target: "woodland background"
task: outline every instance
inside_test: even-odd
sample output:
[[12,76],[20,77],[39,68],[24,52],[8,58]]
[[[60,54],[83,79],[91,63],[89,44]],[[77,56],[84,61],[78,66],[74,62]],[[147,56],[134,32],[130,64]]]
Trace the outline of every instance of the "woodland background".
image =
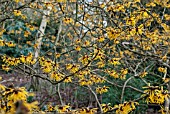
[[98,113],[135,114],[156,113],[169,114],[170,70],[170,4],[169,0],[94,0],[90,1],[82,0],[0,0],[0,7],[0,71],[1,78],[0,85],[0,113],[14,113],[21,114],[37,112],[42,113],[52,112],[55,113],[92,114]]

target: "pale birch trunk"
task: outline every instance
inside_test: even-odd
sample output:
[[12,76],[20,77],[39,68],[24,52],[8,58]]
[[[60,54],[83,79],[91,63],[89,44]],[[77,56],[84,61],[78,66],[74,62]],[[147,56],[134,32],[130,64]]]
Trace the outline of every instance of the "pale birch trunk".
[[[37,33],[36,37],[37,37],[36,43],[37,47],[35,48],[34,57],[35,60],[38,61],[39,54],[41,49],[42,40],[44,35],[47,24],[48,18],[49,13],[50,15],[50,10],[53,8],[49,7],[46,9],[48,10],[44,10],[43,13],[42,20],[40,25],[39,30]],[[32,77],[31,80],[31,86],[34,88],[32,89],[38,90],[39,86],[39,79],[36,77]],[[38,62],[36,62],[36,63],[33,67],[33,68],[37,73],[38,70],[37,66],[38,68]],[[48,2],[46,0],[43,2]]]

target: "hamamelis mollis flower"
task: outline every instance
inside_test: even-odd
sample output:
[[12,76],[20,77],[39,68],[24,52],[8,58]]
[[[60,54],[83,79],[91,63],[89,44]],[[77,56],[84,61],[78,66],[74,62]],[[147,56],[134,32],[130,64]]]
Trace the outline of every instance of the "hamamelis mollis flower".
[[17,10],[14,10],[14,15],[17,16],[21,16],[22,15],[21,11]]
[[63,75],[61,73],[53,71],[53,72],[50,73],[50,78],[51,80],[58,81],[62,79],[63,77]]
[[0,46],[5,46],[5,41],[4,40],[0,40]]
[[[0,113],[5,113],[10,114],[19,113],[19,112],[31,114],[33,110],[39,110],[38,107],[38,102],[36,101],[31,103],[27,103],[27,97],[31,96],[35,96],[31,93],[28,93],[25,88],[26,87],[16,87],[16,88],[12,85],[11,85],[8,87],[1,85],[0,86],[0,92],[3,94],[0,94],[1,98],[0,109]],[[8,104],[4,105],[2,105],[6,102]]]
[[126,102],[122,104],[116,105],[112,108],[115,108],[116,110],[116,114],[128,114],[132,111],[136,109],[135,105],[139,105],[139,103],[138,102],[134,102],[130,101],[132,102]]
[[102,36],[96,39],[98,40],[96,41],[100,42],[104,42],[105,38]]
[[49,103],[47,106],[47,110],[46,108],[45,112],[51,112],[55,111],[55,107],[51,105],[53,104]]
[[55,106],[55,111],[56,109],[58,113],[65,113],[69,112],[69,111],[71,107],[69,105],[57,106],[59,105]]
[[88,63],[90,59],[90,58],[86,53],[85,55],[79,58],[79,61],[84,65],[88,64]]
[[103,68],[105,65],[105,61],[101,61],[97,62],[97,64],[98,68]]
[[81,46],[77,45],[79,46],[75,46],[75,50],[78,51],[82,50],[81,49]]
[[86,86],[94,84],[93,83],[93,81],[91,80],[85,79],[81,79],[80,78],[79,83],[81,86]]
[[67,24],[73,23],[73,19],[71,18],[66,17],[66,18],[63,19],[63,21],[66,25]]
[[159,72],[166,73],[167,70],[165,69],[167,68],[159,67],[158,70]]
[[2,67],[2,69],[8,72],[11,68],[7,65],[3,64]]
[[98,87],[96,88],[96,92],[100,94],[108,92],[108,88],[110,87],[104,86],[102,87]]
[[109,63],[115,66],[116,65],[120,65],[120,62],[119,62],[121,58],[113,58],[107,62],[109,62]]
[[109,70],[105,72],[108,73],[110,76],[115,78],[115,79],[119,78],[119,74],[114,70]]
[[11,41],[10,42],[6,42],[6,46],[11,47],[15,47],[17,45],[15,44]]
[[95,83],[97,84],[98,83],[104,83],[105,81],[105,80],[101,78],[96,75],[90,75],[90,79]]
[[113,109],[113,108],[110,104],[110,103],[106,104],[101,104],[102,110],[104,113],[108,112],[108,111]]
[[79,109],[78,111],[76,111],[72,113],[76,114],[76,112],[79,114],[96,114],[97,112],[97,108],[83,108]]
[[163,87],[159,88],[161,87],[155,86],[150,86],[150,85],[147,87],[143,87],[143,88],[147,89],[143,92],[146,93],[141,96],[146,96],[146,102],[148,103],[155,104],[159,104],[159,105],[164,103],[166,98],[169,98],[168,91],[167,90],[163,90]]
[[140,74],[139,76],[143,78],[144,77],[149,73],[145,71],[141,73]]

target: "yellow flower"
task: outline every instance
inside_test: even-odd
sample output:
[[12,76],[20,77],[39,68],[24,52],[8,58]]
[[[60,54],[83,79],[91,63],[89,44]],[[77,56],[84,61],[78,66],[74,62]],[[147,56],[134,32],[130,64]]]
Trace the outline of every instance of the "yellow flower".
[[84,43],[84,46],[89,46],[90,44],[90,43],[87,39]]
[[32,32],[35,28],[34,26],[30,25],[29,27]]
[[52,70],[52,66],[45,66],[43,67],[42,68],[43,72],[46,73],[50,73]]
[[105,66],[105,62],[104,61],[101,61],[97,62],[98,69],[99,68],[101,68]]
[[81,86],[85,86],[92,85],[93,84],[92,80],[82,79],[80,81],[79,79],[79,83]]
[[27,99],[28,93],[27,93],[25,88],[23,87],[19,88],[14,88],[12,92],[13,93],[8,96],[8,100],[11,100],[12,102],[16,102],[21,100],[24,101]]
[[128,69],[121,69],[121,73],[122,75],[126,75],[128,73]]
[[116,114],[128,114],[135,109],[136,109],[135,105],[139,105],[139,103],[135,102],[125,102],[125,103],[117,105],[116,105],[112,108],[116,108]]
[[[97,110],[97,108],[81,108],[78,113],[79,114],[96,114]],[[76,112],[76,114],[77,114],[77,113]]]
[[108,74],[111,76],[115,78],[119,78],[119,74],[114,70],[110,71],[108,71]]
[[159,72],[166,73],[167,70],[165,69],[167,68],[159,67],[158,70]]
[[69,111],[70,110],[70,106],[69,105],[66,105],[62,106],[55,106],[55,110],[56,109],[58,113],[65,113]]
[[141,73],[140,76],[141,77],[143,77],[141,78],[145,77],[148,73],[145,71]]
[[144,87],[147,89],[143,92],[146,93],[141,96],[147,95],[145,96],[147,96],[146,101],[147,103],[162,104],[165,102],[165,98],[169,97],[168,92],[165,90],[164,92],[163,87],[160,88],[156,86],[147,86],[149,87]]
[[96,92],[100,94],[107,92],[109,87],[105,86],[101,87],[97,87],[96,89]]
[[119,60],[122,58],[111,58],[113,59],[109,60],[109,63],[113,65],[120,65],[120,64]]
[[14,10],[14,15],[17,16],[21,16],[22,15],[21,11],[17,10]]
[[132,18],[127,19],[126,24],[128,25],[135,26],[136,22],[135,17],[130,17]]
[[[0,91],[4,91],[5,90],[5,86],[1,84],[0,85]],[[2,78],[2,77],[1,76],[1,78]]]
[[149,16],[147,12],[145,10],[142,14],[143,19],[144,18],[148,18]]
[[4,65],[3,63],[2,68],[2,69],[8,72],[10,69],[11,68],[7,65]]
[[73,23],[73,19],[71,18],[66,17],[66,18],[63,19],[63,22],[67,24]]
[[55,56],[57,58],[58,58],[62,55],[60,53],[56,53]]
[[21,55],[20,59],[22,63],[26,63],[26,57],[23,55]]
[[81,57],[80,56],[79,61],[84,65],[86,65],[89,61],[89,56],[87,55],[85,55]]
[[25,20],[27,18],[26,15],[21,15],[21,18]]
[[24,37],[28,37],[31,33],[28,31],[24,31]]
[[21,0],[13,0],[17,3]]
[[70,68],[71,73],[74,73],[78,71],[79,69],[79,65],[73,65],[71,69]]
[[47,110],[45,111],[51,112],[55,110],[53,106],[50,104],[47,105]]
[[67,64],[66,67],[67,70],[70,70],[71,69],[73,65],[71,64]]
[[76,51],[80,51],[81,50],[81,46],[76,46],[75,49]]
[[66,2],[68,0],[57,0],[57,2]]
[[98,40],[98,42],[102,42],[106,39],[104,37],[100,37],[96,40]]
[[106,104],[101,104],[102,108],[102,111],[105,113],[112,109],[113,107],[110,106],[110,103]]
[[81,39],[76,39],[75,42],[77,44],[81,43]]
[[64,82],[69,83],[67,82],[72,82],[72,78],[71,77],[67,77],[64,81]]
[[[56,72],[52,71],[54,72],[51,72],[50,77],[50,79],[56,81],[60,81],[63,77],[64,76],[60,73]],[[65,81],[67,82],[68,80],[68,82],[71,81],[69,79]]]
[[6,45],[9,47],[15,47],[17,45],[15,44],[11,41],[10,42],[6,42]]

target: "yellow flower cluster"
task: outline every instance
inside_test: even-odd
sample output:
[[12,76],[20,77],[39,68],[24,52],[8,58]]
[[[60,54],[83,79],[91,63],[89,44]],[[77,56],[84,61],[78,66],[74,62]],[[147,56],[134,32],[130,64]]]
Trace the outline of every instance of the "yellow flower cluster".
[[109,105],[111,104],[109,103],[107,104],[101,104],[102,109],[103,113],[105,113],[113,109],[113,107]]
[[31,65],[35,64],[36,61],[35,60],[33,57],[33,54],[31,53],[30,52],[27,56],[21,55],[20,59],[22,63],[31,64]]
[[101,37],[97,38],[97,41],[100,42],[104,42],[105,39],[104,36],[99,36]]
[[58,113],[63,114],[67,113],[72,114],[96,114],[97,110],[97,108],[89,108],[87,107],[88,108],[83,107],[85,108],[75,109],[76,110],[71,109],[71,106],[67,105],[60,105],[52,106],[50,103],[47,107],[46,113],[47,112],[52,112],[56,111]]
[[64,105],[62,106],[55,106],[55,111],[56,109],[58,113],[65,113],[69,112],[71,107],[68,105]]
[[144,77],[148,74],[145,70],[144,72],[140,73],[140,75],[139,76],[143,78]]
[[168,92],[169,91],[163,90],[163,87],[160,88],[156,86],[150,86],[146,87],[143,87],[147,89],[143,92],[146,94],[142,95],[147,97],[146,100],[147,103],[159,104],[159,105],[164,103],[165,99],[169,97]]
[[75,45],[75,50],[78,51],[82,50],[81,49],[81,46],[77,45],[76,47]]
[[[105,55],[103,50],[99,49],[94,49],[94,56],[92,57],[96,56],[95,59],[93,60],[97,60],[97,59],[101,60],[101,61],[105,59]],[[96,54],[97,54],[98,55],[96,55]]]
[[4,55],[2,56],[2,60],[5,64],[2,65],[2,69],[6,71],[9,71],[11,66],[16,66],[20,64],[21,63],[23,63],[31,65],[35,64],[35,59],[34,61],[32,53],[29,53],[27,56],[21,55],[21,57],[17,58],[11,57]]
[[[49,73],[56,70],[57,68],[58,70],[59,65],[60,64],[56,63],[50,59],[48,59],[50,58],[46,59],[43,57],[39,57],[39,61],[41,68],[42,69],[44,73]],[[53,74],[52,72],[51,74]],[[52,77],[53,77],[53,76],[52,75]]]
[[20,10],[14,10],[14,12],[13,12],[15,16],[21,16],[22,14]]
[[63,19],[63,21],[65,24],[69,24],[74,22],[72,18],[69,18],[67,17]]
[[122,79],[126,79],[126,75],[128,74],[128,69],[121,69],[119,72],[114,70],[106,70],[105,72],[111,76],[112,77],[116,79],[118,78]]
[[116,65],[120,65],[120,62],[119,62],[121,58],[113,58],[107,62],[111,63],[109,64]]
[[88,63],[90,59],[91,58],[87,55],[83,55],[83,56],[79,58],[79,61],[84,65],[88,64]]
[[52,71],[50,74],[50,79],[53,80],[58,81],[62,79],[63,77],[63,75],[62,74],[58,72]]
[[107,9],[108,12],[114,12],[119,11],[117,12],[121,11],[124,12],[125,11],[124,6],[124,5],[117,3],[117,4],[109,6]]
[[0,40],[0,46],[2,46],[15,47],[17,45],[11,41],[7,42],[3,40]]
[[0,113],[3,114],[7,114],[22,113],[20,112],[25,113],[29,113],[31,114],[32,111],[38,110],[38,102],[27,103],[27,97],[29,96],[33,96],[33,94],[32,93],[28,93],[24,87],[16,87],[16,88],[12,85],[8,87],[5,86],[0,84]]
[[107,27],[109,28],[106,28],[107,35],[110,40],[114,40],[118,38],[121,34],[121,33],[120,29],[116,29],[111,27]]
[[95,83],[104,83],[105,81],[101,78],[96,75],[90,75],[90,79]]
[[133,15],[132,17],[125,19],[127,20],[126,23],[128,25],[135,26],[136,22],[135,17]]
[[85,79],[81,79],[80,78],[79,83],[81,86],[86,86],[94,84],[93,83],[93,81],[91,80]]
[[125,103],[117,105],[116,105],[112,108],[116,108],[116,114],[128,114],[132,111],[136,109],[135,105],[139,105],[139,103],[137,102],[125,102]]
[[70,64],[67,64],[66,67],[66,69],[70,71],[71,73],[75,73],[79,70],[79,66],[81,65]]
[[167,69],[162,67],[159,67],[158,70],[159,72],[166,73],[167,71]]
[[102,60],[98,62],[97,63],[98,68],[103,68],[105,65],[105,61]]
[[97,110],[97,108],[82,108],[76,111],[75,110],[75,114],[96,114]]
[[110,87],[104,86],[102,87],[98,87],[96,88],[96,92],[100,94],[108,92],[108,88]]
[[112,71],[109,70],[107,71],[106,71],[109,75],[115,78],[119,78],[119,74],[114,70],[110,70]]

